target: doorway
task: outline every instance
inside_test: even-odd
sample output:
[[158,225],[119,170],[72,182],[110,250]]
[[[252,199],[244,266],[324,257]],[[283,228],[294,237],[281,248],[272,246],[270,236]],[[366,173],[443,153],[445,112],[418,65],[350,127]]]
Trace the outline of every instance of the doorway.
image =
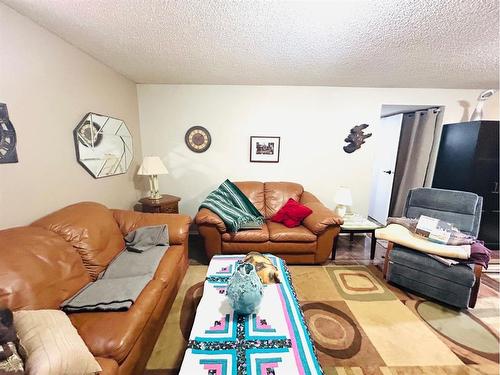
[[375,153],[373,175],[368,215],[380,223],[385,224],[389,216],[402,216],[408,190],[418,187],[430,186],[432,178],[433,159],[439,143],[439,133],[442,123],[442,118],[444,107],[436,105],[425,105],[421,106],[411,105],[382,105],[381,115],[377,130],[377,137],[375,141]]

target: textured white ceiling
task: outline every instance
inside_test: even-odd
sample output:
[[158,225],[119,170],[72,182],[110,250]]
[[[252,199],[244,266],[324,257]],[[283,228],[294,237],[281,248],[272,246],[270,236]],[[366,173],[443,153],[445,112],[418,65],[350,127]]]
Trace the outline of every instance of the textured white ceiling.
[[0,0],[137,83],[255,84],[270,85],[314,85],[392,87],[493,88],[498,86],[499,42],[498,0],[391,0],[305,1],[140,0]]

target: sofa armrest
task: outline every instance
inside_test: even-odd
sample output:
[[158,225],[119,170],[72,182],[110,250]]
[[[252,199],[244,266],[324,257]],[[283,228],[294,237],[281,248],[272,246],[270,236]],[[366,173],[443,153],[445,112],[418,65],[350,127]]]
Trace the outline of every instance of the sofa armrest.
[[209,260],[215,255],[222,253],[222,233],[217,229],[215,225],[205,224],[198,227],[200,236],[203,238],[205,251],[208,259]]
[[201,225],[206,224],[216,226],[216,227],[219,231],[219,232],[223,233],[227,230],[225,225],[221,218],[216,214],[210,210],[206,208],[201,208],[195,217],[195,222],[197,225]]
[[321,203],[317,197],[313,194],[307,191],[304,191],[301,196],[300,201],[300,203],[304,204],[309,203]]
[[102,371],[98,373],[101,375],[113,375],[118,374],[119,370],[119,368],[118,364],[114,359],[108,358],[99,357],[95,357],[96,361],[98,362],[101,367]]
[[115,209],[112,210],[114,217],[117,222],[122,233],[124,235],[140,227],[166,224],[168,226],[169,242],[172,245],[181,245],[187,242],[187,238],[189,233],[189,226],[191,222],[191,218],[187,215],[175,214],[151,213],[146,213]]
[[315,254],[315,264],[322,264],[326,262],[332,252],[336,238],[340,232],[340,226],[337,225],[333,226],[328,226],[322,233],[317,236],[317,250]]
[[315,234],[318,235],[322,233],[330,226],[340,225],[343,224],[343,219],[335,214],[333,211],[324,206],[321,202],[317,201],[317,202],[304,203],[304,205],[311,209],[313,213],[304,219],[303,223],[305,227]]

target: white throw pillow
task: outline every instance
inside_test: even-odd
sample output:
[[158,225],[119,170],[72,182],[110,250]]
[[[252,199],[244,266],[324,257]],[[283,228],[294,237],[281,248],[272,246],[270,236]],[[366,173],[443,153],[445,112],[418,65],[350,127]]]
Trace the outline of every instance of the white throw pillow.
[[27,359],[25,364],[27,371],[30,375],[85,375],[99,373],[102,369],[89,350],[66,314],[58,310],[23,310],[14,312],[14,324],[22,346],[26,349]]

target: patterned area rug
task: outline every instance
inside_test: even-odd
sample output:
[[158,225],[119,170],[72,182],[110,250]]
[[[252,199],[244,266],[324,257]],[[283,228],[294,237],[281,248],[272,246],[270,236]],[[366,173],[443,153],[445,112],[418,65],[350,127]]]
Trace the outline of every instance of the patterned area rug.
[[[499,345],[500,321],[498,281],[484,275],[476,308],[468,311],[456,311],[400,290],[384,281],[379,269],[374,266],[348,265],[323,266],[290,266],[293,282],[317,350],[318,357],[325,374],[367,375],[426,374],[499,374]],[[178,373],[200,295],[207,266],[190,266],[175,302],[148,364],[146,375],[169,375]]]

